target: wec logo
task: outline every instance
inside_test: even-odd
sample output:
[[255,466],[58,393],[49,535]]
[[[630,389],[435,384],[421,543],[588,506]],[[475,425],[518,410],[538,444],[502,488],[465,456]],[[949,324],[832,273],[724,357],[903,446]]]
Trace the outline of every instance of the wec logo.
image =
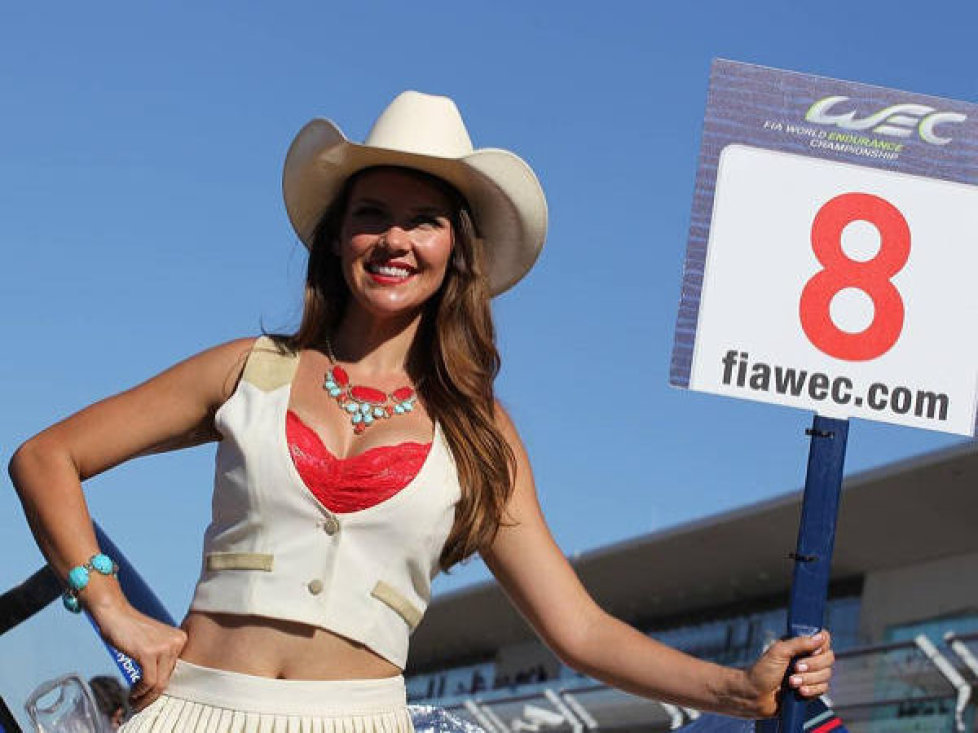
[[939,136],[934,129],[939,125],[962,122],[967,119],[967,115],[951,112],[939,112],[933,108],[925,105],[908,103],[892,105],[866,117],[858,118],[856,110],[844,111],[837,111],[850,98],[843,96],[830,96],[815,102],[809,109],[805,116],[806,121],[822,125],[833,125],[842,129],[854,131],[871,131],[877,134],[906,138],[916,129],[921,139],[933,145],[947,145],[953,138]]

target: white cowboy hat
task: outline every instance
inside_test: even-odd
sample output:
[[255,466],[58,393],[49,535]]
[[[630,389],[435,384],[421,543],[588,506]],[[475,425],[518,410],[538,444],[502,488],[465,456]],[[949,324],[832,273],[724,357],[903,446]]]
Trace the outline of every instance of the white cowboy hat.
[[480,237],[486,242],[491,293],[498,294],[508,289],[527,273],[539,255],[547,230],[547,203],[539,182],[529,165],[510,151],[489,148],[474,150],[460,113],[450,98],[407,91],[397,96],[378,118],[363,144],[351,143],[332,121],[314,118],[300,130],[290,146],[283,170],[283,193],[289,218],[301,241],[310,249],[317,225],[346,180],[357,171],[374,166],[400,166],[419,170],[449,182],[462,194],[470,205]]

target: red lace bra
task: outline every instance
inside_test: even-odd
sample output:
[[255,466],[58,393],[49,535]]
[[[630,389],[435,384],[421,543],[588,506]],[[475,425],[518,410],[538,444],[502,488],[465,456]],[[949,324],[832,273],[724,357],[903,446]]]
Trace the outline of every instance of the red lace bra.
[[376,505],[395,495],[412,481],[426,460],[431,443],[406,442],[391,446],[379,446],[347,459],[339,459],[329,451],[316,433],[289,409],[286,420],[286,435],[292,459],[301,478],[308,489],[327,509],[339,513],[357,511]]

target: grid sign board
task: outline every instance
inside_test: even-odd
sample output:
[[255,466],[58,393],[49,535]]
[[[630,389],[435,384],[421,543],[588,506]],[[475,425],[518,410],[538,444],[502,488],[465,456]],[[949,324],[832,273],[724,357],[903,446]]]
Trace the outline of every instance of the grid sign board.
[[718,60],[712,68],[670,376],[673,386],[813,410],[828,417],[858,417],[966,435],[975,435],[978,375],[978,105],[819,77]]

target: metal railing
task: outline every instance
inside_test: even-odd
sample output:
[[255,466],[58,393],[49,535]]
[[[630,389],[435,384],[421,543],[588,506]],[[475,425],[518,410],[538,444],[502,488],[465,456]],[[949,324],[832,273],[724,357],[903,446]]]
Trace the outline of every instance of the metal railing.
[[[944,733],[955,729],[961,733],[975,716],[976,702],[971,693],[978,682],[978,633],[956,635],[950,632],[938,645],[922,634],[914,640],[852,649],[838,654],[829,701],[851,733],[877,733],[898,730]],[[598,729],[658,732],[672,730],[698,717],[698,712],[636,697],[584,677],[550,681],[439,700],[437,704],[493,733],[516,731],[581,731]]]

